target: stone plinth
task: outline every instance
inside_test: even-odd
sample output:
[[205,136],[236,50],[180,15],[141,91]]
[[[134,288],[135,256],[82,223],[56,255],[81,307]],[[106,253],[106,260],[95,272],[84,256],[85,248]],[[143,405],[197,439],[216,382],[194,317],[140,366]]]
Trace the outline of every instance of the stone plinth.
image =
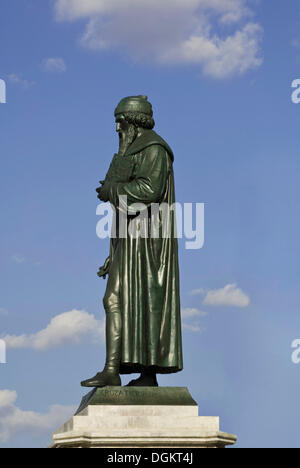
[[198,417],[198,405],[193,399],[186,388],[159,388],[107,387],[102,389],[95,389],[84,398],[75,416],[53,434],[52,448],[65,448],[69,447],[80,448],[223,448],[236,443],[236,437],[220,431],[219,417]]

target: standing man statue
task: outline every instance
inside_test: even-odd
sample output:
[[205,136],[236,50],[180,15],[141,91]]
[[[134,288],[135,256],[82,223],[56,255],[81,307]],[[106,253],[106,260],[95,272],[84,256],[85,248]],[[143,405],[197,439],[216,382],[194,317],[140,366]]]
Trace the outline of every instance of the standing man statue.
[[[117,235],[111,241],[110,256],[97,274],[101,277],[109,277],[104,300],[106,315],[106,362],[104,370],[91,379],[81,383],[83,387],[121,386],[120,374],[140,373],[141,377],[130,382],[129,386],[158,386],[157,374],[179,373],[183,368],[179,282],[178,248],[174,207],[175,199],[173,166],[174,156],[172,150],[164,140],[153,131],[154,125],[152,106],[146,96],[134,96],[122,99],[115,111],[116,122],[120,140],[119,153],[115,155],[105,180],[97,191],[99,199],[104,202],[109,201],[115,210],[115,223]],[[157,206],[165,208],[153,210]]]

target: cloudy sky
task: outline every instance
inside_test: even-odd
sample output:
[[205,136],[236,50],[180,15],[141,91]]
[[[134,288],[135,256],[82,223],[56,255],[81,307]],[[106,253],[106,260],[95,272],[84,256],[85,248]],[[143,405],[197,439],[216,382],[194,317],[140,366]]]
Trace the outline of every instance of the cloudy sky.
[[240,447],[299,447],[298,425],[299,417],[300,366],[292,363],[292,341],[300,339],[299,184],[299,130],[300,106],[292,103],[292,81],[300,78],[300,6],[297,0],[225,0],[2,0],[0,8],[0,79],[5,80],[7,88],[7,104],[0,104],[1,138],[0,204],[1,208],[0,253],[0,336],[7,346],[6,364],[0,364],[0,447],[43,447],[49,444],[52,432],[71,416],[84,393],[78,383],[102,368],[104,359],[104,312],[101,304],[106,285],[95,274],[108,253],[108,241],[97,239],[96,190],[118,145],[112,111],[121,97],[134,94],[147,94],[154,107],[158,131],[174,149],[177,201],[205,203],[205,246],[200,250],[186,250],[184,241],[180,241],[181,288],[185,370],[181,374],[160,378],[161,385],[187,386],[199,404],[201,415],[220,416],[223,430],[238,434]]

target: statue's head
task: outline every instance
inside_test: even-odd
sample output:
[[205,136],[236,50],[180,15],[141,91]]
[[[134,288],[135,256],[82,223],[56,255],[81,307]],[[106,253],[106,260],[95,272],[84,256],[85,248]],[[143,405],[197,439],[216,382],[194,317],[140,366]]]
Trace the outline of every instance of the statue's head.
[[124,154],[128,148],[133,142],[141,131],[144,129],[153,129],[155,125],[153,117],[153,112],[151,103],[148,100],[147,96],[133,96],[122,99],[115,110],[115,116],[117,125],[116,130],[119,134],[120,142],[119,154]]

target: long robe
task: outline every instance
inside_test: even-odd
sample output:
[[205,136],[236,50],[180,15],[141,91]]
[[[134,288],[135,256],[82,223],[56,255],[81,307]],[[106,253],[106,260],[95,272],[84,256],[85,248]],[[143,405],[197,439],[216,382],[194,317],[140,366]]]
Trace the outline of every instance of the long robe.
[[[160,238],[145,238],[128,235],[127,238],[113,239],[111,243],[111,262],[118,261],[120,274],[120,298],[122,318],[122,353],[120,374],[140,372],[144,367],[151,367],[158,373],[162,374],[179,372],[183,369],[179,274],[178,257],[178,244],[176,236],[176,214],[172,210],[169,219],[172,236],[162,236],[163,221],[161,211],[156,219],[150,217],[147,223],[150,233],[152,228],[159,229]],[[122,204],[119,204],[119,196],[127,196],[128,208],[137,203],[142,203],[150,209],[152,203],[166,203],[171,207],[175,202],[173,163],[174,157],[172,151],[165,141],[153,131],[147,130],[129,147],[119,167],[119,171],[123,172],[122,165],[126,164],[129,169],[128,181],[110,183],[109,198],[112,205],[122,211]],[[135,229],[140,230],[141,220],[128,214],[125,222],[135,224]],[[114,163],[114,169],[118,172],[118,159]],[[113,256],[118,242],[118,257]]]

